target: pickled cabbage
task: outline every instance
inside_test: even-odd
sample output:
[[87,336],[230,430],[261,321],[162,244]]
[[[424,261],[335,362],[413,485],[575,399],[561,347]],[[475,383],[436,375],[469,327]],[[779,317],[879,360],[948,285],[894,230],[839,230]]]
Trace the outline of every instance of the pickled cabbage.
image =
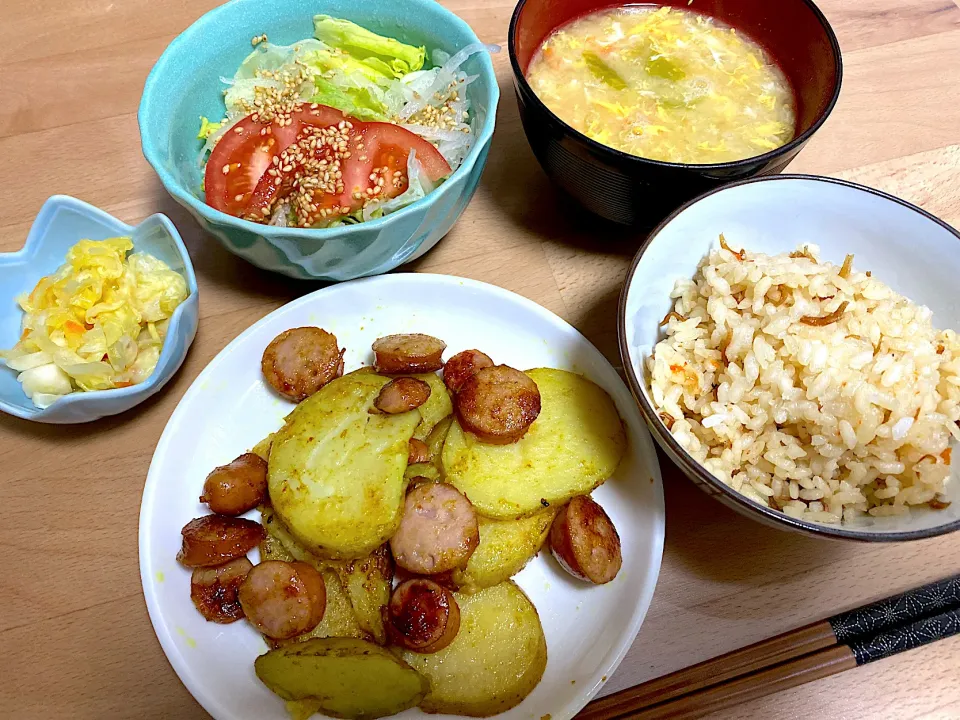
[[41,279],[30,293],[16,299],[24,312],[21,338],[12,349],[0,352],[0,359],[17,372],[24,391],[37,407],[46,407],[63,395],[76,391],[102,390],[129,386],[143,382],[156,368],[171,314],[189,296],[185,279],[159,259],[143,253],[129,254],[134,245],[127,236],[99,241],[81,240],[68,251],[65,263],[54,273]]

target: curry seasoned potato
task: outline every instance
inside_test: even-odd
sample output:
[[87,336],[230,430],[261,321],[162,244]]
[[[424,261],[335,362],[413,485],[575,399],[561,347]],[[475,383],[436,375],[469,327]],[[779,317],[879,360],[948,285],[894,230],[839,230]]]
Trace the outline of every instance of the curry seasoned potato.
[[495,520],[483,517],[479,518],[479,545],[471,556],[465,568],[456,570],[452,573],[452,582],[463,592],[472,593],[501,583],[519,572],[537,553],[544,544],[557,511],[552,507],[529,517],[515,520]]
[[276,433],[272,433],[266,437],[251,448],[250,452],[260,457],[266,461],[269,461],[269,455],[273,440]]
[[527,375],[536,382],[541,394],[541,413],[520,441],[507,445],[485,444],[453,422],[445,441],[442,457],[445,479],[456,487],[470,499],[478,513],[494,519],[512,519],[531,515],[547,507],[565,502],[575,496],[589,493],[614,472],[626,450],[626,438],[622,423],[612,399],[599,386],[575,373],[546,368],[527,371]]
[[384,624],[382,610],[389,602],[391,593],[394,567],[388,546],[382,545],[369,556],[360,559],[336,562],[333,566],[349,598],[356,617],[362,629],[370,635],[379,644],[386,644],[387,636]]
[[349,633],[350,637],[365,637],[384,645],[387,639],[381,610],[389,603],[393,577],[393,563],[387,545],[381,546],[367,557],[353,560],[334,560],[319,557],[305,549],[276,516],[271,508],[261,507],[261,518],[269,536],[278,543],[283,553],[291,559],[306,562],[322,572],[326,581],[329,573],[334,573],[337,580],[336,586],[344,592],[361,634]]
[[460,631],[450,646],[432,654],[420,654],[409,651],[402,652],[402,658],[429,680],[429,690],[420,704],[421,709],[430,713],[445,713],[481,717],[491,716],[508,710],[520,703],[539,683],[547,663],[547,647],[539,617],[534,606],[520,588],[508,581],[472,594],[456,593],[455,597],[460,609]]
[[405,476],[408,481],[418,477],[422,477],[432,481],[439,481],[440,477],[440,472],[434,463],[430,462],[410,464],[405,471]]
[[442,380],[436,373],[424,373],[410,376],[427,383],[430,387],[430,395],[426,402],[418,408],[421,414],[421,421],[414,433],[413,437],[420,440],[425,440],[440,421],[452,414],[453,410],[452,400],[449,392]]
[[404,475],[407,463],[409,441],[422,416],[418,410],[393,415],[370,413],[377,395],[389,379],[372,373],[352,373],[332,381],[297,406],[274,437],[269,456],[268,482],[271,505],[294,537],[309,551],[329,558],[350,559],[366,557],[386,541],[398,527],[406,483]]
[[361,720],[384,717],[417,706],[428,689],[427,679],[390,651],[367,641],[350,638],[321,638],[272,650],[256,658],[255,669],[258,679],[285,701],[306,701],[296,708],[306,711],[311,708],[333,717]]

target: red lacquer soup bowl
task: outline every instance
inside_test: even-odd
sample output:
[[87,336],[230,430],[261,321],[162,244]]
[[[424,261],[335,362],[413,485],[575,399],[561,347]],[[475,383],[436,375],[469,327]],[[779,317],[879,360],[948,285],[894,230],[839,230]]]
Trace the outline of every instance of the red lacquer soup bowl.
[[526,136],[539,162],[555,183],[589,210],[614,222],[651,227],[683,203],[728,182],[781,172],[825,121],[839,97],[842,72],[841,54],[837,38],[822,12],[809,0],[697,0],[690,6],[687,0],[670,0],[660,3],[704,13],[744,32],[766,49],[783,70],[795,94],[797,124],[794,139],[773,151],[738,161],[713,164],[684,164],[663,162],[630,155],[594,141],[565,123],[537,97],[524,77],[537,50],[552,31],[577,18],[597,10],[625,5],[602,0],[520,0],[511,19],[508,43],[520,113]]

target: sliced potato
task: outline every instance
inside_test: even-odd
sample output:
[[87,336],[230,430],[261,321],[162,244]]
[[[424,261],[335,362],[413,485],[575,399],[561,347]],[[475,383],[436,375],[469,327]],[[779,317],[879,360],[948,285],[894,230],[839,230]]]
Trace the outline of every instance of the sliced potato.
[[268,536],[276,540],[282,550],[291,559],[287,561],[298,560],[312,565],[320,571],[329,567],[331,561],[320,557],[306,550],[302,544],[297,541],[277,516],[271,506],[261,506],[260,510],[262,523],[267,532]]
[[[358,620],[347,592],[344,588],[337,573],[332,569],[321,569],[326,589],[326,610],[320,623],[311,632],[283,641],[266,640],[274,647],[298,644],[314,638],[335,637],[347,637],[371,639]],[[269,534],[260,547],[261,560],[279,560],[289,562],[300,559],[292,555],[276,537]]]
[[510,519],[532,515],[549,505],[562,504],[577,495],[587,494],[614,472],[626,449],[626,439],[622,423],[612,400],[603,389],[579,375],[561,370],[543,368],[527,371],[540,390],[542,407],[539,416],[521,440],[508,445],[486,444],[462,430],[457,422],[453,423],[447,436],[442,455],[445,478],[470,499],[478,513],[495,519]]
[[438,471],[439,477],[443,478],[443,464],[442,460],[444,444],[450,428],[454,421],[452,414],[440,421],[433,429],[425,441],[428,447],[432,463],[435,465]]
[[269,461],[269,453],[276,433],[272,433],[263,439],[251,448],[250,452],[257,455],[266,461]]
[[464,592],[473,592],[499,584],[516,574],[536,555],[545,541],[556,513],[556,509],[550,508],[529,517],[515,520],[495,520],[483,517],[479,517],[479,545],[470,558],[465,568],[453,571],[452,581]]
[[363,630],[371,635],[374,640],[380,644],[386,644],[387,640],[386,630],[384,626],[382,610],[389,602],[391,593],[393,576],[393,561],[388,547],[383,545],[366,558],[347,561],[338,561],[333,566],[348,596],[356,618]]
[[419,706],[426,712],[486,717],[506,711],[520,703],[538,684],[546,667],[547,649],[542,627],[536,609],[524,593],[512,582],[508,581],[473,594],[455,593],[460,610],[461,621],[458,635],[449,647],[432,654],[420,654],[408,651],[402,651],[402,658],[429,680],[429,691]]
[[[262,520],[268,534],[280,547],[285,557],[280,559],[301,560],[320,570],[326,581],[328,573],[334,573],[338,581],[337,586],[347,596],[349,606],[353,611],[355,624],[361,629],[360,635],[355,632],[347,633],[351,637],[367,637],[381,644],[386,644],[386,635],[381,610],[389,601],[393,576],[393,565],[389,550],[384,544],[367,557],[354,560],[333,560],[321,558],[305,549],[293,536],[270,508],[261,508]],[[325,637],[328,635],[320,634],[315,637]]]
[[256,674],[265,685],[285,700],[305,700],[314,702],[298,706],[301,710],[315,705],[317,711],[335,717],[363,720],[391,715],[415,706],[423,697],[428,687],[426,679],[406,663],[384,648],[362,640],[347,638],[324,638],[276,649],[258,657],[255,662]]
[[428,400],[418,408],[422,418],[413,435],[416,439],[425,440],[440,421],[452,414],[453,410],[452,400],[449,392],[442,380],[436,373],[425,373],[411,376],[428,383],[431,391]]
[[291,720],[307,720],[315,714],[321,711],[321,701],[312,698],[301,700],[291,700],[285,701],[286,708]]
[[405,471],[405,478],[409,481],[416,477],[423,477],[429,480],[439,480],[440,476],[440,472],[436,466],[431,462],[410,464]]
[[271,505],[292,535],[310,551],[326,557],[348,559],[365,557],[386,541],[399,525],[406,482],[404,473],[407,463],[409,441],[421,418],[419,410],[392,415],[370,413],[375,399],[389,379],[370,373],[354,373],[334,380],[304,401],[288,416],[286,424],[276,433],[270,452],[268,478]]

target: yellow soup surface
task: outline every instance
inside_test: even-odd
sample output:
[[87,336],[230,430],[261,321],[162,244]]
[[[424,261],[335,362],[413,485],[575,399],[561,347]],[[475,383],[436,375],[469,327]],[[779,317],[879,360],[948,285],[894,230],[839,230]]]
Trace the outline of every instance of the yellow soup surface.
[[531,62],[526,79],[539,98],[565,122],[596,141],[637,156],[674,163],[705,164],[727,162],[755,156],[780,147],[795,137],[795,112],[792,90],[782,71],[757,43],[724,23],[696,12],[668,7],[630,6],[602,10],[582,17],[551,33]]

